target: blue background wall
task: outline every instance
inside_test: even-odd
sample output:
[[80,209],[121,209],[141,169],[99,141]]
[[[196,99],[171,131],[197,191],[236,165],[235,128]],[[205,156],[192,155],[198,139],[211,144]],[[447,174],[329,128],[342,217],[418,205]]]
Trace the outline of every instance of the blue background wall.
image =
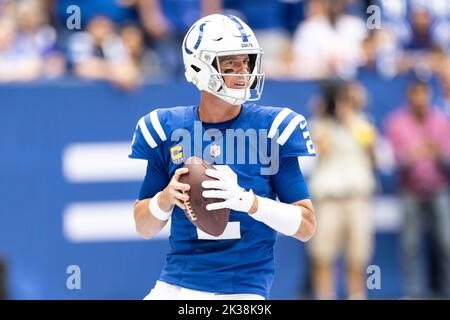
[[[165,85],[147,85],[132,93],[125,93],[111,87],[107,84],[65,81],[24,85],[4,85],[0,87],[0,178],[0,254],[8,263],[9,287],[11,298],[20,299],[120,299],[141,299],[153,285],[159,274],[168,246],[167,240],[72,243],[63,235],[62,212],[69,203],[76,201],[122,200],[131,201],[135,199],[139,186],[138,182],[70,184],[64,178],[62,172],[62,150],[71,143],[92,142],[130,141],[138,118],[156,107],[195,104],[198,99],[198,93],[194,87],[185,83]],[[306,286],[308,263],[304,245],[292,239],[281,236],[276,246],[277,274],[272,293],[273,299],[292,299],[298,297],[300,289]],[[402,295],[396,233],[377,233],[377,248],[373,262],[382,268],[382,289],[369,292],[370,297],[397,297]],[[301,83],[267,82],[261,103],[283,107],[288,106],[305,115],[310,115],[307,102],[319,91],[316,83]],[[402,102],[406,78],[389,81],[376,78],[363,79],[370,92],[368,111],[374,115],[377,124],[382,125],[382,119],[387,112]],[[82,273],[82,290],[68,290],[66,286],[66,267],[73,264],[79,265]],[[383,182],[383,193],[393,189],[389,179]],[[344,285],[340,279],[341,292]]]

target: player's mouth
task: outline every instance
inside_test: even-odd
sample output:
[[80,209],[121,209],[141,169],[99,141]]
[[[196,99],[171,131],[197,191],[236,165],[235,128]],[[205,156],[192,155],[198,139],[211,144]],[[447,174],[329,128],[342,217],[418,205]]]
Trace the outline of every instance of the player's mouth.
[[246,82],[243,78],[242,80],[238,80],[233,83],[233,86],[237,88],[241,89],[246,87]]

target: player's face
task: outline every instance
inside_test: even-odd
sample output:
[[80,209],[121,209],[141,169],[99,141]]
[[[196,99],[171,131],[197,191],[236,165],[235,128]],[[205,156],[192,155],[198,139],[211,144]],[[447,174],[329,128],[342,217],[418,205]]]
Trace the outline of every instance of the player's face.
[[[250,72],[249,64],[250,60],[249,56],[246,54],[240,55],[235,55],[219,57],[219,61],[220,69],[221,73],[226,74],[235,74],[228,76],[223,76],[225,84],[228,88],[235,89],[244,89],[248,86],[249,82],[249,77],[248,75]],[[236,76],[236,74],[243,75],[241,76]]]

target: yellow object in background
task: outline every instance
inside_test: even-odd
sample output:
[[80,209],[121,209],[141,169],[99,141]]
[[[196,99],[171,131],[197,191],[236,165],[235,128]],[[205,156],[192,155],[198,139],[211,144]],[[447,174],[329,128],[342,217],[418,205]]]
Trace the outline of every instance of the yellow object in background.
[[375,130],[374,128],[370,123],[363,119],[359,119],[352,127],[352,133],[353,135],[360,144],[365,147],[368,147],[374,144],[376,136]]

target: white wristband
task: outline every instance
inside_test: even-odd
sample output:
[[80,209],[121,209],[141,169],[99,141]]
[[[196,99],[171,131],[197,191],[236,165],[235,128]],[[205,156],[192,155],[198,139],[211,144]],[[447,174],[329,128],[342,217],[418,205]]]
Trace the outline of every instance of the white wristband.
[[301,208],[297,206],[283,203],[263,197],[257,196],[258,204],[258,210],[254,214],[250,214],[254,219],[264,223],[273,229],[286,235],[291,236],[296,233],[301,224],[302,216]]
[[149,209],[152,215],[158,219],[164,221],[168,220],[172,214],[173,208],[169,211],[164,211],[159,207],[158,202],[159,197],[161,193],[162,192],[158,192],[154,197],[152,197],[149,203]]

